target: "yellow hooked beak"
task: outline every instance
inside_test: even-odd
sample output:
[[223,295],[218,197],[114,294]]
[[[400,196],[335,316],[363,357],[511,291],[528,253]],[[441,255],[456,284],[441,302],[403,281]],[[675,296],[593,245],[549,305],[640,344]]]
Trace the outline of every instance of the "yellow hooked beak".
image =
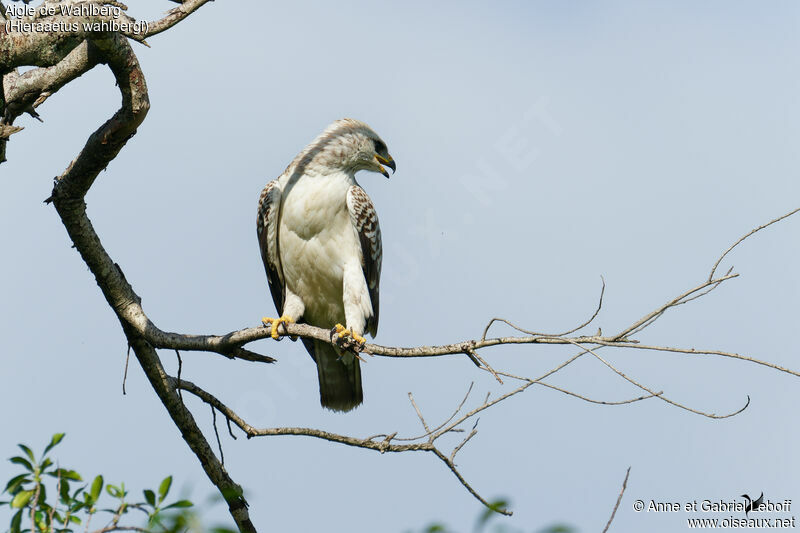
[[396,170],[396,165],[394,161],[390,155],[386,158],[385,158],[380,155],[376,154],[375,159],[379,164],[380,169],[379,171],[387,178],[391,177],[388,172],[382,165],[385,165],[392,169],[393,174]]

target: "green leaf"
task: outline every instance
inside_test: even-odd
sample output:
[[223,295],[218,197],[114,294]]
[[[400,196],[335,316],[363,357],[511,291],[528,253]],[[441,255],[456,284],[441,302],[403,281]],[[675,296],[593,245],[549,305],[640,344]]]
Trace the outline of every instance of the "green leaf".
[[51,459],[49,458],[45,458],[39,466],[40,469],[40,473],[43,474],[47,472],[47,468],[51,466],[53,463]]
[[162,525],[161,513],[159,512],[154,512],[152,515],[151,513],[148,523],[149,528],[153,529],[153,526],[160,525]]
[[146,502],[155,508],[156,503],[155,499],[155,495],[153,491],[149,489],[145,489],[143,492]]
[[94,480],[91,487],[90,492],[91,497],[93,501],[97,501],[100,495],[103,485],[103,477],[99,474]]
[[539,531],[539,533],[577,533],[577,530],[572,527],[568,525],[560,524],[555,525],[551,526]]
[[119,498],[123,495],[122,494],[121,490],[117,487],[113,485],[107,485],[106,488],[106,492],[111,496],[115,498]]
[[42,511],[37,511],[34,515],[34,520],[40,531],[45,531],[49,530],[45,521],[45,518],[48,516]]
[[476,528],[477,531],[481,531],[488,521],[495,516],[496,516],[499,510],[508,508],[509,503],[506,499],[498,499],[489,503],[489,507],[482,512],[477,521]]
[[10,523],[10,533],[20,533],[20,526],[22,517],[23,509],[20,509],[13,517]]
[[43,452],[43,456],[47,454],[52,448],[61,442],[65,435],[65,433],[57,433],[52,436],[50,443],[46,447]]
[[86,491],[83,495],[84,501],[84,506],[88,509],[92,507],[96,502],[96,500],[92,498],[91,494],[87,492]]
[[70,517],[70,522],[77,524],[81,524],[81,521],[79,517],[73,515],[71,516]]
[[65,479],[75,481],[82,481],[82,477],[76,471],[67,469],[60,468],[53,472],[49,473],[50,476],[55,477],[61,477],[61,479]]
[[34,490],[28,490],[26,491],[19,491],[14,498],[11,503],[11,508],[22,508],[26,506],[33,495]]
[[26,468],[29,472],[33,472],[33,470],[34,470],[32,465],[29,461],[22,457],[18,456],[13,457],[8,460],[13,463],[21,465]]
[[187,500],[180,500],[164,507],[163,509],[165,510],[173,508],[186,508],[191,507],[194,505],[191,501]]
[[18,447],[23,450],[28,457],[32,463],[35,463],[35,458],[33,453],[31,449],[25,445],[23,444],[18,444]]
[[30,479],[27,478],[28,474],[21,474],[14,477],[9,480],[3,492],[7,492],[11,495],[14,495],[19,489],[22,484],[30,482]]
[[60,496],[62,502],[67,502],[70,500],[69,493],[70,486],[68,480],[62,479],[59,486]]
[[159,495],[158,501],[159,505],[164,500],[170,489],[172,482],[172,476],[167,476],[161,483],[158,490],[158,497]]

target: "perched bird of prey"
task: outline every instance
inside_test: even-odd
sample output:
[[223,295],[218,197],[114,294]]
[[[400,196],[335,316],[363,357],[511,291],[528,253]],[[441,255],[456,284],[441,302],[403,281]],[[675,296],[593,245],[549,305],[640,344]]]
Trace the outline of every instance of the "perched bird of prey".
[[[353,119],[342,119],[333,123],[297,155],[281,176],[267,184],[260,195],[257,220],[258,238],[272,296],[280,318],[262,318],[265,326],[271,327],[271,337],[278,339],[280,324],[298,321],[328,329],[340,337],[348,337],[362,344],[366,342],[362,335],[368,332],[374,337],[377,331],[379,310],[379,281],[382,258],[381,234],[375,209],[369,197],[356,181],[355,174],[362,169],[390,176],[384,165],[395,171],[396,166],[383,141],[367,124]],[[317,364],[321,406],[337,411],[349,411],[363,402],[359,360],[353,354],[325,342],[303,339],[305,347]]]

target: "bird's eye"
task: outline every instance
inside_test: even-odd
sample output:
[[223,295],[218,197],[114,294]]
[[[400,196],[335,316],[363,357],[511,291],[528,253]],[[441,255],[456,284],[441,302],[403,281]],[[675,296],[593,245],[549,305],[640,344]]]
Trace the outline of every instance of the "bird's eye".
[[375,148],[376,153],[387,153],[388,151],[386,146],[383,142],[379,140],[374,140]]

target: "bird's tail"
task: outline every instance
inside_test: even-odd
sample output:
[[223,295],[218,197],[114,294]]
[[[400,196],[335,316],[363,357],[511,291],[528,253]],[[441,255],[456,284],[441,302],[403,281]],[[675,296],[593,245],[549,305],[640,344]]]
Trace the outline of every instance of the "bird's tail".
[[352,410],[363,402],[363,394],[361,382],[360,361],[350,352],[339,352],[335,347],[328,343],[318,341],[303,339],[306,348],[316,361],[318,372],[321,405],[331,410],[344,412]]

